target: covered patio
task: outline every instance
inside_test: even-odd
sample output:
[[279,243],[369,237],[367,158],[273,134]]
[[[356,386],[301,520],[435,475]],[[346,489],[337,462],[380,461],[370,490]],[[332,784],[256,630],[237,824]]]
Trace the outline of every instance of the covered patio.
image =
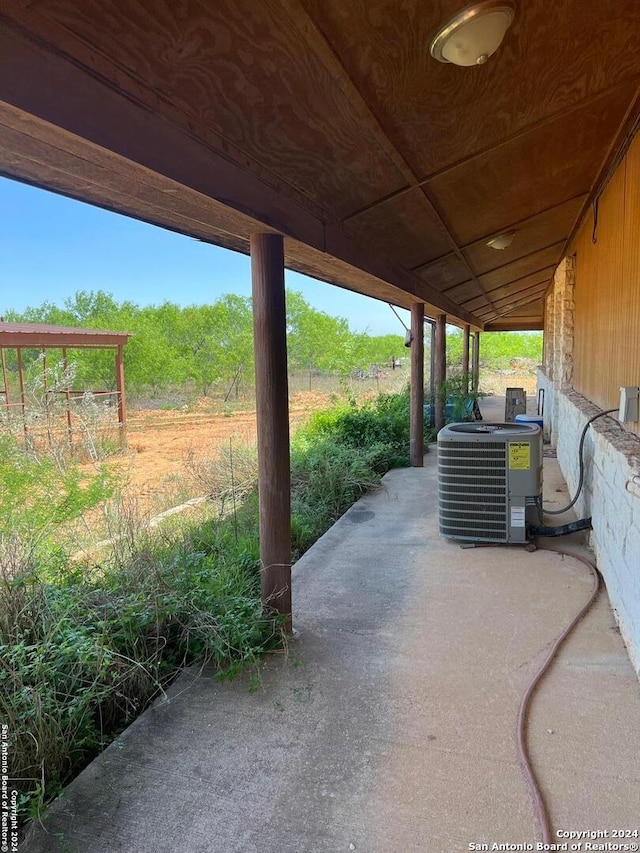
[[[288,441],[284,291],[284,266],[412,310],[412,465],[422,465],[423,317],[433,320],[435,340],[434,388],[446,379],[445,322],[464,327],[463,370],[468,370],[471,335],[476,361],[482,331],[543,329],[546,291],[592,206],[597,220],[598,203],[633,138],[640,114],[640,8],[635,0],[570,0],[561,4],[485,0],[467,9],[457,0],[425,2],[285,0],[121,4],[114,1],[6,0],[0,13],[0,173],[234,250],[252,253],[264,600],[291,616]],[[632,234],[637,210],[633,205],[622,214]],[[436,428],[445,423],[441,399],[436,407]],[[640,643],[636,628],[627,628],[632,646]],[[480,33],[466,40],[474,21],[480,21]]]
[[[207,677],[175,685],[171,700],[149,711],[72,785],[27,849],[151,850],[464,850],[472,844],[535,842],[535,825],[512,746],[514,712],[527,675],[586,591],[582,568],[545,551],[460,549],[436,536],[433,453],[422,462],[424,317],[434,322],[434,388],[446,380],[446,322],[464,328],[462,368],[477,375],[481,336],[486,331],[545,329],[546,424],[573,492],[576,484],[575,440],[591,411],[614,407],[621,386],[639,387],[639,144],[633,142],[640,118],[640,6],[635,0],[483,1],[470,13],[460,1],[222,0],[213,4],[102,0],[5,0],[0,13],[0,173],[225,247],[251,254],[256,364],[263,599],[299,628],[287,657],[266,663],[259,691],[248,697],[241,682],[224,687]],[[284,266],[411,310],[411,470],[389,473],[382,490],[360,502],[296,565],[292,600]],[[571,640],[533,707],[531,739],[556,830],[637,829],[638,684],[602,591],[598,604]],[[637,669],[640,644],[638,453],[638,414],[625,424],[591,429],[583,512],[593,513],[596,548],[618,624]],[[486,12],[510,21],[502,42],[459,65],[439,62],[434,37]],[[437,401],[436,427],[444,423],[443,400]]]
[[[268,658],[259,670],[222,684],[211,671],[189,671],[68,787],[21,849],[26,853],[149,853],[228,851],[238,853],[284,853],[344,851],[435,853],[491,849],[492,843],[532,845],[513,849],[536,849],[540,833],[516,748],[516,719],[521,696],[552,643],[589,595],[592,580],[584,564],[544,549],[531,554],[514,547],[463,549],[437,535],[436,454],[431,450],[423,467],[389,472],[380,489],[359,501],[293,568],[297,632],[285,654]],[[569,639],[535,697],[529,720],[529,744],[558,845],[567,842],[566,832],[611,832],[638,829],[640,730],[640,699],[636,678],[602,588],[594,606]],[[545,459],[546,500],[556,506],[566,503],[567,492],[554,458]],[[576,540],[563,546],[584,553]]]

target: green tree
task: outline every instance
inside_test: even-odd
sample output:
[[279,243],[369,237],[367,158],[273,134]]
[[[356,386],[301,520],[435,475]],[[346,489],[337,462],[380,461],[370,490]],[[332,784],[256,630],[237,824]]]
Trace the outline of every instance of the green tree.
[[238,380],[241,372],[251,376],[253,361],[252,316],[250,299],[227,294],[210,306],[190,306],[183,311],[180,339],[180,346],[188,374],[196,383],[203,394],[208,395],[216,382]]
[[313,370],[347,373],[357,365],[358,346],[357,337],[350,330],[346,319],[329,315],[311,307],[300,293],[295,291],[287,291],[287,320],[289,364],[292,369],[306,369],[311,374]]
[[393,359],[397,360],[406,357],[408,352],[404,345],[403,336],[395,335],[371,336],[363,333],[360,337],[360,350],[359,365],[363,370],[373,366],[380,366],[390,365]]
[[[485,332],[481,334],[480,357],[481,366],[495,370],[508,368],[514,360],[523,359],[538,363],[542,356],[542,332]],[[450,367],[460,367],[462,356],[463,333],[461,329],[448,326],[447,333],[447,361]]]

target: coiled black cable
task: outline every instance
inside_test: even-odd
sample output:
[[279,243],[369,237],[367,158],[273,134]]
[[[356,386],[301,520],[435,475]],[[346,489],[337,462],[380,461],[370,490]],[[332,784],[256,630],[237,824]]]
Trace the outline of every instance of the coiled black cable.
[[588,429],[592,422],[601,417],[606,416],[618,411],[618,409],[612,409],[600,412],[590,418],[586,423],[582,432],[579,444],[579,479],[577,489],[575,495],[569,504],[561,509],[555,510],[548,510],[543,507],[541,501],[538,501],[539,508],[545,515],[559,515],[565,513],[574,506],[577,501],[582,489],[584,480],[584,457],[583,453],[585,440]]

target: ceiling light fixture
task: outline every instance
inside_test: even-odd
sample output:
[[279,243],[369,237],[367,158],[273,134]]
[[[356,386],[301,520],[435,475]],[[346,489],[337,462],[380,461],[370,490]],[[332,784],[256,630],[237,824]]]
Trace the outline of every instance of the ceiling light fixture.
[[512,243],[515,236],[515,232],[508,232],[510,233],[501,234],[487,241],[486,245],[491,248],[498,250],[503,250],[509,247]]
[[497,50],[514,18],[514,9],[510,2],[503,0],[483,0],[458,13],[441,28],[432,41],[430,47],[431,55],[440,62],[465,66],[482,65]]

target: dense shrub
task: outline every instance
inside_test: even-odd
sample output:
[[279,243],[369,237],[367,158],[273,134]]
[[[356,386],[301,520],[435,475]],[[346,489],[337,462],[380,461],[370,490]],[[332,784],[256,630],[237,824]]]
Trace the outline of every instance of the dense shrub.
[[17,439],[9,433],[0,434],[0,537],[5,541],[9,536],[18,534],[25,537],[34,545],[45,542],[56,527],[81,515],[86,511],[104,501],[113,492],[114,484],[102,468],[95,469],[92,475],[75,466],[62,466],[47,454],[37,454],[20,446]]
[[381,459],[388,454],[385,445],[374,445],[369,449],[356,452],[352,448],[329,436],[321,436],[314,440],[299,438],[295,443],[292,455],[292,550],[295,557],[299,556],[323,533],[360,497],[370,488],[378,484],[380,480]]
[[[481,334],[480,357],[480,367],[489,370],[499,370],[509,368],[514,361],[519,362],[522,366],[531,368],[540,363],[542,356],[542,332],[485,332]],[[449,327],[447,333],[447,363],[454,369],[458,368],[462,362],[463,333],[461,329],[453,329]]]
[[11,553],[0,554],[0,608],[0,717],[10,726],[10,777],[43,780],[20,791],[23,817],[33,814],[43,799],[51,797],[162,689],[180,668],[191,663],[213,661],[227,677],[281,641],[276,623],[261,611],[256,534],[235,536],[228,523],[162,547],[159,541],[143,543],[127,567],[104,565],[92,577],[69,566],[45,583],[26,552],[17,558],[18,541],[13,540]]
[[[299,555],[332,525],[340,515],[366,491],[380,482],[380,477],[391,468],[406,466],[409,461],[409,390],[399,394],[380,395],[376,400],[358,407],[355,403],[337,407],[332,410],[314,414],[305,427],[297,432],[292,443],[292,544],[294,555]],[[432,436],[432,430],[424,425],[425,447]]]
[[[360,451],[373,460],[375,470],[379,475],[394,467],[406,466],[409,462],[410,427],[409,422],[410,398],[408,389],[401,393],[380,395],[374,401],[358,406],[353,402],[326,412],[315,413],[301,435],[309,444],[321,437],[331,437],[339,444]],[[424,429],[425,447],[432,437],[432,431],[425,422]]]

